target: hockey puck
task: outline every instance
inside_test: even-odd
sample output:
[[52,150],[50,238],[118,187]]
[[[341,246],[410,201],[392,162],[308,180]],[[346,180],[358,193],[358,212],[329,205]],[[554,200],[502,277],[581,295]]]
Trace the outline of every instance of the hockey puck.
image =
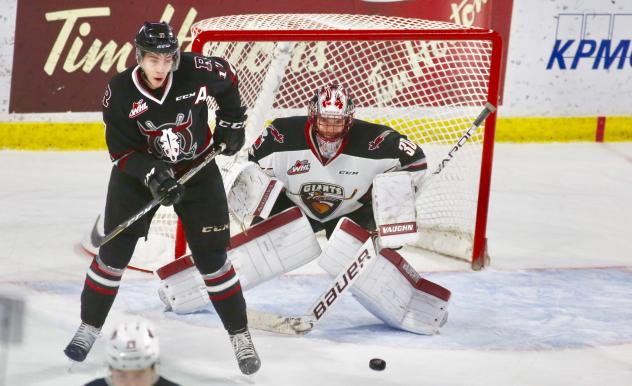
[[386,365],[386,362],[382,359],[378,358],[374,358],[370,360],[369,365],[370,368],[377,371],[381,371],[385,369]]

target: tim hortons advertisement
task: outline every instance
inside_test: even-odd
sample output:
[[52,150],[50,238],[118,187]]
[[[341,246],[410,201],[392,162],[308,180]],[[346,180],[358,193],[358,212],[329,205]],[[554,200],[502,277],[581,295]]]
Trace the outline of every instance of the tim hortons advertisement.
[[392,0],[387,2],[376,0],[340,0],[333,2],[305,2],[293,0],[277,0],[273,2],[253,2],[249,0],[235,0],[228,2],[211,2],[203,0],[173,1],[152,1],[150,8],[145,1],[114,2],[91,0],[59,0],[52,2],[18,0],[9,113],[80,112],[100,111],[100,103],[105,85],[113,75],[136,63],[133,38],[144,21],[164,20],[170,23],[176,33],[184,51],[190,50],[192,41],[189,29],[193,23],[210,17],[239,14],[274,13],[322,13],[375,14],[447,21],[469,26],[492,28],[508,39],[512,0],[504,1],[490,0]]

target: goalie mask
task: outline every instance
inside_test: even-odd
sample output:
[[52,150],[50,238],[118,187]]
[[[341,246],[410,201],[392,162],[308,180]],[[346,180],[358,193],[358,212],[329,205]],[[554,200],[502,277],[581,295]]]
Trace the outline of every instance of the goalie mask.
[[336,141],[347,134],[352,123],[355,106],[346,88],[340,85],[334,84],[330,84],[318,90],[310,102],[309,107],[309,118],[312,126],[315,130],[317,136],[324,141]]
[[106,349],[106,361],[110,368],[120,370],[141,370],[149,368],[158,362],[159,352],[158,340],[153,328],[145,321],[137,319],[120,323],[108,338]]
[[165,22],[154,23],[146,21],[139,31],[135,38],[136,56],[138,63],[140,64],[144,55],[149,52],[157,54],[173,55],[173,61],[171,71],[177,70],[180,60],[179,45],[178,40],[169,24]]

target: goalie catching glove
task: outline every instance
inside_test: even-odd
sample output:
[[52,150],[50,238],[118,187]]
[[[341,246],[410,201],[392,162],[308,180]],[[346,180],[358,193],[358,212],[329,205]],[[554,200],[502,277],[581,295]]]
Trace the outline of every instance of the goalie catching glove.
[[217,144],[224,143],[226,146],[222,154],[226,156],[231,156],[237,153],[243,146],[245,142],[245,125],[247,116],[243,116],[238,118],[233,118],[218,116],[216,119],[216,124],[213,136],[214,143]]
[[145,184],[149,189],[153,197],[156,199],[162,198],[161,205],[170,206],[179,202],[183,198],[185,187],[177,182],[171,169],[162,170],[156,170],[156,168],[152,168],[145,178]]
[[248,223],[255,217],[267,218],[271,212],[275,202],[282,191],[283,187],[283,183],[279,180],[268,175],[254,162],[248,162],[239,167],[234,168],[229,172],[229,176],[233,173],[237,175],[232,179],[229,177],[225,179],[227,186],[227,201],[231,214],[242,224]]

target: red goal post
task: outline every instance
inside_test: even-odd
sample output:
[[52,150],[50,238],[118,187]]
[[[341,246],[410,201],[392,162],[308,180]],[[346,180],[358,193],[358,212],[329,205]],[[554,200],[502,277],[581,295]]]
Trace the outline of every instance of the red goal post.
[[[306,114],[307,103],[318,87],[334,81],[344,84],[351,90],[356,106],[356,118],[385,124],[405,134],[421,146],[428,158],[430,168],[440,162],[463,134],[487,102],[497,106],[502,45],[500,37],[495,31],[460,26],[451,23],[383,16],[307,14],[227,15],[203,20],[192,26],[193,42],[192,51],[206,55],[223,57],[237,68],[243,101],[249,109],[246,147],[251,144],[268,122],[277,117]],[[420,234],[419,247],[442,254],[470,261],[475,270],[487,265],[486,234],[496,114],[491,114],[483,126],[455,156],[446,170],[424,189],[417,204]],[[233,159],[223,161],[225,171],[245,157],[244,151]],[[214,101],[209,101],[210,124],[213,124]]]

